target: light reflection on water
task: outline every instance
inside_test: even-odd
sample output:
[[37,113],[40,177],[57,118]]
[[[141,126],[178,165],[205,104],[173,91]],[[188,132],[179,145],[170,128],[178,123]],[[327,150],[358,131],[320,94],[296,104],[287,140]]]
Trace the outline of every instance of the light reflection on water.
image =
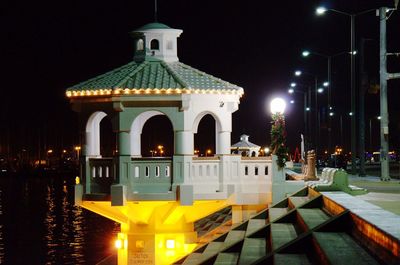
[[0,264],[95,264],[115,251],[112,242],[119,230],[119,226],[113,222],[88,211],[73,205],[74,190],[73,189],[74,181],[73,177],[67,178],[60,176],[55,176],[51,178],[26,178],[18,176],[16,177],[4,177],[0,179]]

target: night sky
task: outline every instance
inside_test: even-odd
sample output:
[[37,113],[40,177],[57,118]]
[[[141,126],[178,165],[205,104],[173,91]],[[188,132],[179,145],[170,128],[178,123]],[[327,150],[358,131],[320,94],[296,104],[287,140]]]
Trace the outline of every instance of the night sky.
[[[133,56],[133,42],[127,33],[154,20],[154,1],[94,1],[60,0],[56,1],[8,1],[2,4],[1,17],[1,33],[2,92],[0,110],[0,153],[5,153],[9,145],[13,154],[24,148],[33,150],[39,146],[55,148],[65,148],[78,143],[78,116],[70,108],[65,92],[68,87],[130,62]],[[250,135],[250,141],[264,146],[269,143],[270,115],[266,109],[266,102],[275,95],[289,96],[286,92],[292,80],[306,85],[312,80],[304,78],[296,80],[292,73],[297,68],[316,74],[321,81],[327,79],[326,60],[320,57],[301,58],[301,50],[308,49],[331,55],[350,50],[350,17],[331,13],[318,18],[313,11],[320,4],[350,13],[354,13],[386,4],[392,8],[392,1],[343,0],[339,1],[266,1],[158,0],[158,20],[174,28],[184,29],[178,41],[178,55],[181,62],[243,87],[245,91],[238,110],[233,117],[232,143],[237,142],[240,134],[245,133]],[[347,54],[333,58],[332,67],[332,104],[336,110],[333,120],[335,144],[340,144],[339,117],[343,119],[343,144],[348,148],[350,143],[350,119],[348,115],[350,108],[350,58]],[[379,83],[379,22],[374,12],[356,17],[356,41],[358,46],[360,38],[369,38],[365,47],[365,66],[370,84]],[[399,148],[400,121],[400,81],[388,81],[390,125],[390,149]],[[378,148],[378,122],[374,117],[379,115],[379,93],[366,95],[366,147]],[[303,129],[302,97],[296,97],[296,103],[289,106],[287,111],[288,143],[291,149],[299,145],[300,133]],[[388,52],[400,52],[400,15],[398,11],[393,13],[388,21]],[[400,72],[399,57],[388,61],[388,72]],[[205,120],[199,132],[207,133],[208,125]],[[373,136],[371,142],[368,131],[370,118]],[[326,95],[319,99],[321,106],[326,106]],[[323,138],[326,130],[320,131]]]

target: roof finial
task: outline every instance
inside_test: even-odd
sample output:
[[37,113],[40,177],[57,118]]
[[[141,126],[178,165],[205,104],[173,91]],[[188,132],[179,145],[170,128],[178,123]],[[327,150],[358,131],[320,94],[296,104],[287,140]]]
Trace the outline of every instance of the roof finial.
[[157,16],[157,0],[154,0],[154,21],[157,22],[158,22],[157,19],[158,21]]

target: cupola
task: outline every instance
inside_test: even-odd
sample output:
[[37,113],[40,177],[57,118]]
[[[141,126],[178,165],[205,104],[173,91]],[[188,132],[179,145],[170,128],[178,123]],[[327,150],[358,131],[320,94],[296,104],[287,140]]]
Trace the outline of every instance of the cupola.
[[183,31],[179,29],[174,29],[162,23],[154,22],[145,25],[131,32],[134,39],[134,46],[135,52],[134,57],[134,61],[139,62],[152,58],[160,59],[166,62],[174,62],[179,61],[177,54],[177,39]]

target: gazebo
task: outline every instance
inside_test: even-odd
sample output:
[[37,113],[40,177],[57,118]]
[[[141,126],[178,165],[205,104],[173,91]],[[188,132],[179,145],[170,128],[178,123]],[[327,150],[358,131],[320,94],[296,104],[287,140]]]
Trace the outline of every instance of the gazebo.
[[252,157],[258,157],[260,148],[261,147],[249,141],[249,136],[244,134],[240,136],[240,141],[231,146],[231,152],[234,154],[239,154],[243,156]]

